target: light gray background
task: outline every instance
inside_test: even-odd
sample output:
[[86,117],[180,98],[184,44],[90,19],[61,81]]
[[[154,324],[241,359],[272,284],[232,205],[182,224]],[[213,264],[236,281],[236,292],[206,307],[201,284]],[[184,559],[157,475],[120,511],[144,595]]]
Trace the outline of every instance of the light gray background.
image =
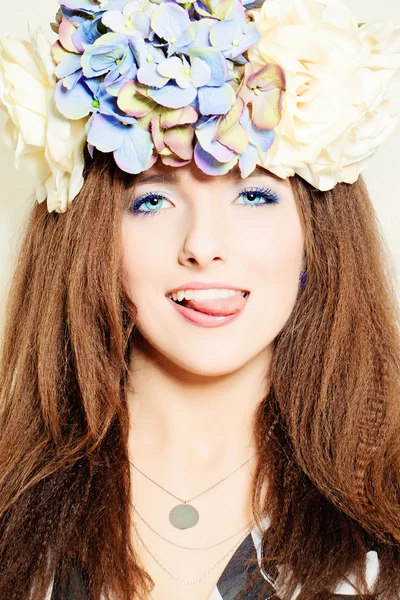
[[[27,216],[27,212],[33,188],[33,181],[29,173],[23,169],[16,170],[13,165],[13,152],[3,144],[2,133],[5,117],[1,111],[0,116],[0,178],[1,182],[0,193],[0,330],[2,325],[6,293],[21,237],[21,229]],[[395,282],[400,299],[400,182],[399,178],[400,164],[399,142],[400,138],[400,123],[389,140],[384,143],[373,158],[371,165],[365,176],[375,208],[390,250]],[[19,0],[15,7],[2,12],[0,31],[28,39],[27,28],[27,20],[32,20],[42,25],[44,32],[49,32],[48,23],[54,19],[59,4],[54,0],[42,0],[34,2],[30,0]],[[400,0],[381,0],[377,2],[370,0],[345,0],[346,5],[351,9],[359,22],[365,22],[376,19],[390,20],[400,26]]]

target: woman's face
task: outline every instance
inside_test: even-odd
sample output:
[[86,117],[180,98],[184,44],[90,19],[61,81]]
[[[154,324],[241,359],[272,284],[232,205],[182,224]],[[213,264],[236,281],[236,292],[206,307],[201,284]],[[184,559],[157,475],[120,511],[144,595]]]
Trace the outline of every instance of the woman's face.
[[[157,165],[136,177],[134,186],[127,192],[129,196],[123,219],[122,243],[125,289],[137,308],[137,328],[148,343],[155,360],[162,358],[187,371],[204,376],[220,376],[234,372],[262,353],[269,354],[273,341],[286,322],[294,306],[299,287],[299,274],[302,269],[303,235],[293,193],[289,181],[277,179],[264,170],[258,170],[244,180],[235,170],[223,176],[207,176],[192,163],[180,168]],[[227,290],[233,287],[251,292],[238,316],[222,326],[206,327],[190,322],[179,313],[166,295],[172,290],[193,281],[209,284],[222,283]]]

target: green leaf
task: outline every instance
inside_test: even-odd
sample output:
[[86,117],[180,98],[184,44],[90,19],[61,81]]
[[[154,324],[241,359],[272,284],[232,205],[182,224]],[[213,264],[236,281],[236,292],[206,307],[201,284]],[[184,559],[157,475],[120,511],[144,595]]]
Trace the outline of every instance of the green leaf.
[[360,27],[366,24],[363,22],[362,23],[358,23],[358,27]]

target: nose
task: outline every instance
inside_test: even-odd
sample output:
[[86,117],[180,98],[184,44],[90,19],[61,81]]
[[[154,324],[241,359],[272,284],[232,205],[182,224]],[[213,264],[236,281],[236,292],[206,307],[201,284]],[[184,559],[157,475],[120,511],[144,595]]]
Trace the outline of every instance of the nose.
[[232,235],[230,230],[228,218],[214,196],[208,193],[208,198],[202,198],[193,203],[193,208],[188,219],[188,224],[183,237],[183,241],[179,257],[181,263],[196,263],[203,267],[211,262],[216,260],[225,262],[228,256]]

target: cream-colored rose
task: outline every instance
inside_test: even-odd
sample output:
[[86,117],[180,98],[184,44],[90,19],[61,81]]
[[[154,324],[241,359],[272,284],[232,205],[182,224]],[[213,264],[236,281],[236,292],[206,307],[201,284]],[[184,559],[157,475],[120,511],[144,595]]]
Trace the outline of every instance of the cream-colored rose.
[[15,150],[15,165],[26,164],[35,177],[37,199],[39,203],[47,199],[48,212],[64,213],[83,185],[83,148],[86,140],[85,125],[86,120],[69,121],[59,113],[54,101],[54,93],[56,82],[54,71],[55,65],[51,52],[51,45],[37,26],[29,23],[30,42],[5,35],[0,38],[0,106],[9,116],[4,132],[6,142]]
[[282,177],[298,174],[320,190],[332,189],[340,180],[352,184],[369,164],[369,159],[394,128],[400,111],[395,99],[399,89],[395,82],[400,65],[399,30],[392,26],[375,24],[360,27],[347,7],[339,0],[265,0],[261,10],[252,12],[262,32],[262,40],[249,51],[250,60],[261,67],[266,62],[276,62],[284,68],[287,79],[287,90],[284,96],[282,118],[277,128],[276,142],[267,153],[260,153],[260,164]]

